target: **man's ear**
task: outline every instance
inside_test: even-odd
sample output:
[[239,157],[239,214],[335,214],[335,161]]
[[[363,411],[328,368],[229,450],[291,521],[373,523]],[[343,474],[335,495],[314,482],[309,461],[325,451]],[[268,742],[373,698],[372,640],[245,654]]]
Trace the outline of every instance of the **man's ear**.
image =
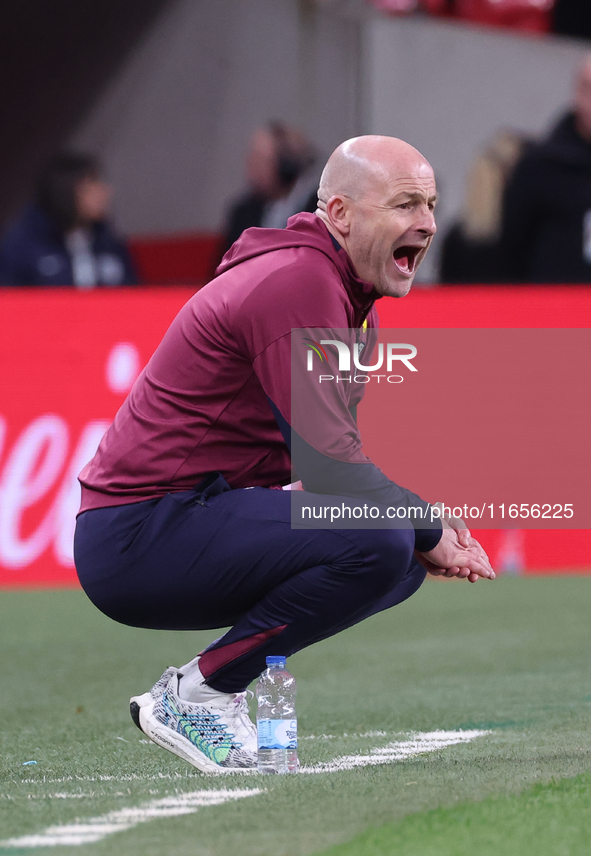
[[351,217],[350,202],[345,196],[335,195],[330,198],[326,204],[326,214],[329,221],[333,228],[338,231],[341,235],[345,236],[349,234],[351,223]]

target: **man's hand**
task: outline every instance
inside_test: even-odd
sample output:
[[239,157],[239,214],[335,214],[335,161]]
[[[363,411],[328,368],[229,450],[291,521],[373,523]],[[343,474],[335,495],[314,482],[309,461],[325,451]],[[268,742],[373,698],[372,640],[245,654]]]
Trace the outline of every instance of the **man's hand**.
[[[445,517],[441,516],[442,521],[456,531],[460,544],[467,548],[471,546],[471,534],[463,519],[455,517]],[[440,515],[443,515],[444,505],[441,501],[433,504],[433,506],[439,509]]]
[[448,520],[442,519],[443,530],[441,540],[433,550],[423,553],[416,552],[417,557],[430,574],[451,577],[467,578],[470,582],[476,582],[479,577],[494,579],[495,575],[487,555],[479,543],[473,538],[462,520],[456,518]]

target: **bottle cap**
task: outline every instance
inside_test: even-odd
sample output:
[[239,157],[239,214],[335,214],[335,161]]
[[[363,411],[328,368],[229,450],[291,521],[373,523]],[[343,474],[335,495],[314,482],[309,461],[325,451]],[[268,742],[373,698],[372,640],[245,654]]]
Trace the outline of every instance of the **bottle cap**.
[[286,656],[266,656],[266,662],[267,666],[272,665],[280,665],[285,666],[286,662]]

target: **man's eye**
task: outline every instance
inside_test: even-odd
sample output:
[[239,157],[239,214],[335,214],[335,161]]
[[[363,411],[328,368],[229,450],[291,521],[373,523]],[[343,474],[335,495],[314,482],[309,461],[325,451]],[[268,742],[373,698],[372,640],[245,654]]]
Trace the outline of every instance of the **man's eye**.
[[397,207],[397,208],[405,210],[407,210],[411,208],[411,203],[407,202],[408,203],[400,203]]

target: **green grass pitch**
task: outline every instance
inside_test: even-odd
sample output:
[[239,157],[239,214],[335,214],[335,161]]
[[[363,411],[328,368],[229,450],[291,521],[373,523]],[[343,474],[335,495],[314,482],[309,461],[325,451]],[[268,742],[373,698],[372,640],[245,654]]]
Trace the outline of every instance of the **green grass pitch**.
[[[349,769],[285,777],[246,775],[207,777],[143,739],[128,717],[128,696],[148,689],[166,665],[183,663],[215,636],[211,633],[163,633],[121,627],[101,615],[79,591],[3,591],[0,597],[1,682],[0,775],[0,842],[0,854],[160,856],[177,852],[200,856],[305,856],[469,856],[587,856],[591,850],[591,577],[501,578],[492,583],[428,582],[410,601],[289,659],[297,680],[301,759],[305,766],[327,764],[344,756],[374,757],[393,744],[404,744],[417,732],[476,730],[485,732],[471,740],[396,760]],[[87,820],[107,833],[92,843],[47,845],[47,829],[69,825],[76,831]],[[256,794],[200,807],[219,790],[257,790]],[[194,807],[171,814],[170,808],[196,798]],[[124,817],[132,819],[126,829],[108,831]]]

